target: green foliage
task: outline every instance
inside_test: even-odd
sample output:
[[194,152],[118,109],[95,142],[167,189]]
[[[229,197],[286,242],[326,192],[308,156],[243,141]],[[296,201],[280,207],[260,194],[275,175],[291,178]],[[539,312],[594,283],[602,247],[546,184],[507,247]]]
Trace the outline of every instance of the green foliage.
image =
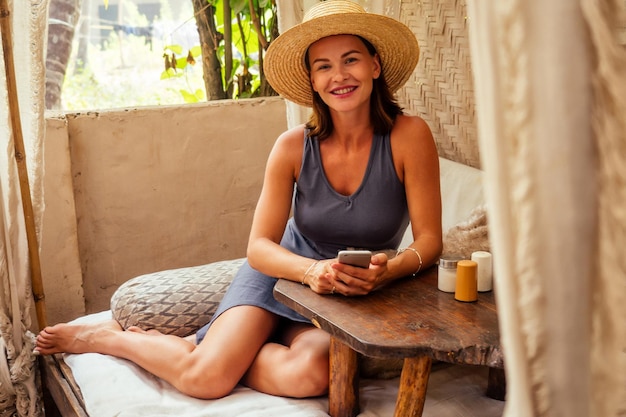
[[[232,83],[233,87],[233,98],[247,98],[255,96],[261,84],[261,73],[259,69],[259,63],[260,55],[264,52],[260,48],[260,37],[270,40],[272,36],[272,27],[275,23],[275,8],[271,0],[254,0],[253,5],[259,13],[258,18],[261,31],[257,34],[250,10],[248,0],[230,0],[232,19],[228,22],[224,22],[224,0],[207,0],[215,9],[216,28],[218,32],[223,33],[226,23],[232,26],[232,38],[233,56],[231,64],[232,71],[229,75],[225,73],[227,66],[224,43],[220,43],[217,52],[221,65],[223,90],[227,91]],[[163,56],[166,61],[160,79],[167,81],[173,78],[181,77],[183,73],[177,70],[183,69],[191,62],[190,57],[195,61],[201,62],[201,47],[198,45],[185,52],[180,45],[166,45]],[[198,96],[186,90],[183,94],[185,101]],[[169,65],[167,62],[169,56]]]
[[186,103],[195,103],[200,102],[200,101],[205,99],[205,93],[203,89],[197,89],[193,94],[186,90],[180,90],[180,92],[184,99]]
[[166,45],[164,48],[164,52],[163,56],[165,69],[161,74],[161,80],[165,80],[174,77],[180,77],[184,75],[184,71],[178,71],[183,70],[189,65],[196,65],[196,58],[200,57],[201,53],[201,48],[198,46],[194,47],[187,51],[184,51],[182,45]]
[[167,52],[169,52],[168,51],[179,55],[183,53],[183,47],[179,45],[167,45],[164,47],[164,51]]
[[[62,89],[62,109],[73,111],[155,105],[175,105],[206,100],[207,95],[203,78],[201,48],[199,44],[183,46],[163,38],[171,39],[167,33],[161,38],[153,38],[150,47],[142,37],[111,32],[108,38],[90,42],[88,49],[88,59],[84,67],[69,65]],[[224,92],[232,82],[233,89],[232,98],[245,98],[258,96],[262,82],[259,67],[259,58],[263,52],[252,19],[247,0],[230,0],[233,15],[228,24],[232,25],[232,72],[225,75],[226,61],[223,41],[219,44],[217,56],[221,63]],[[258,16],[262,35],[269,41],[272,37],[275,20],[275,9],[271,0],[253,0],[255,10],[261,10]],[[131,2],[124,2],[124,24],[146,27],[148,21]],[[179,0],[186,3],[177,17],[181,23],[173,32],[195,24],[190,0]],[[215,6],[216,29],[220,32],[224,31],[223,0],[206,0]],[[76,37],[70,62],[77,62],[78,37]]]

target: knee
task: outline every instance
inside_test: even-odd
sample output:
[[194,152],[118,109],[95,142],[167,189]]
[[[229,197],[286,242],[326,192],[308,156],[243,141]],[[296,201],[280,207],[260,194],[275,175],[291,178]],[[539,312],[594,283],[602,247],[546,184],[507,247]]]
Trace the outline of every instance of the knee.
[[183,368],[177,379],[176,388],[183,393],[190,396],[201,399],[217,399],[229,395],[236,386],[238,382],[237,378],[233,378],[225,372],[220,371],[220,365],[211,366],[206,363],[199,363],[191,359]]
[[329,367],[329,359],[328,354],[324,356],[315,358],[310,364],[311,368],[309,374],[311,375],[310,388],[310,396],[318,396],[327,394],[329,385],[330,374]]
[[330,373],[329,372],[329,357],[328,352],[318,351],[311,350],[299,358],[296,374],[294,376],[299,383],[295,385],[299,388],[294,397],[313,397],[327,394],[328,390]]

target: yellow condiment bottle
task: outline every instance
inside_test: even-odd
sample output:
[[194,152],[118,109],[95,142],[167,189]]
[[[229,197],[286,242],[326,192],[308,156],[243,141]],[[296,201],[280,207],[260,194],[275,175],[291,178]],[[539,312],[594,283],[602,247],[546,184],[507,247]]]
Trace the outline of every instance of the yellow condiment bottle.
[[478,293],[477,288],[477,262],[469,260],[462,260],[457,263],[457,272],[455,292],[455,299],[459,301],[468,302],[472,302],[477,301],[477,297]]

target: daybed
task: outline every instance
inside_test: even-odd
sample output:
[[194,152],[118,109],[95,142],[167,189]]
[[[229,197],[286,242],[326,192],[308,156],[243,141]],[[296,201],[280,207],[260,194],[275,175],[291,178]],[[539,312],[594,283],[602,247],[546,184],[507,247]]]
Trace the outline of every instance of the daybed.
[[[42,358],[42,368],[45,387],[54,403],[47,401],[47,414],[52,415],[57,407],[62,416],[151,416],[166,415],[191,416],[327,416],[328,403],[326,397],[302,400],[289,399],[262,394],[240,386],[228,397],[211,401],[198,400],[182,395],[166,383],[127,361],[99,354],[77,355],[57,355]],[[207,320],[220,299],[232,276],[244,259],[235,259],[195,267],[170,270],[136,277],[121,286],[111,300],[111,310],[79,318],[77,321],[98,321],[114,316],[125,326],[138,324],[144,327],[155,327],[165,332],[187,335]],[[489,250],[483,206],[481,170],[440,158],[443,208],[443,227],[447,232],[443,251],[459,251],[468,256],[472,250]],[[436,364],[430,380],[424,415],[441,415],[447,400],[468,411],[471,406],[478,407],[484,417],[501,415],[503,403],[483,396],[487,382],[487,369]],[[365,362],[361,391],[362,411],[360,416],[381,416],[392,415],[398,386],[399,364],[391,362],[377,362],[369,357]],[[472,399],[470,405],[449,397],[455,389]]]

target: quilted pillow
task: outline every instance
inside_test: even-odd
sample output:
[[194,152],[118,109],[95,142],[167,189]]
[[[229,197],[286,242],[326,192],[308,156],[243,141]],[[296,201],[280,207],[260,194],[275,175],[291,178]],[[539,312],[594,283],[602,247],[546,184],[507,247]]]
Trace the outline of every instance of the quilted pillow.
[[143,275],[131,279],[120,286],[111,298],[110,308],[114,317],[124,329],[134,325],[146,330],[155,329],[166,334],[171,334],[183,337],[190,335],[209,322],[237,270],[244,263],[244,258],[222,261],[199,266],[162,271]]

